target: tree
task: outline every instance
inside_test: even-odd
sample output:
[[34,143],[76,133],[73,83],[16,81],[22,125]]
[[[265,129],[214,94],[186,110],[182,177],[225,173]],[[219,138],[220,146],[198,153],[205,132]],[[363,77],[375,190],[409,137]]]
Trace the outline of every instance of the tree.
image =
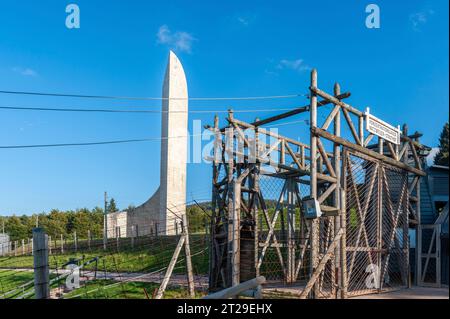
[[110,213],[116,212],[119,211],[119,210],[116,205],[116,203],[114,199],[115,198],[111,198],[107,206],[107,212]]
[[22,223],[22,219],[16,216],[12,216],[7,219],[7,221],[5,227],[6,233],[10,235],[10,240],[18,240],[27,238],[29,235],[27,228],[27,226]]
[[439,139],[439,150],[434,159],[434,164],[436,165],[449,166],[449,124],[447,121],[444,126]]

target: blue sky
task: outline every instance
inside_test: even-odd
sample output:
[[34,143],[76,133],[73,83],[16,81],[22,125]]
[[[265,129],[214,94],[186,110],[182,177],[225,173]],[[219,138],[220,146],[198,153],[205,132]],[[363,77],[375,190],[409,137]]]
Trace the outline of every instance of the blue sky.
[[[58,0],[38,1],[3,1],[0,7],[0,90],[32,91],[129,96],[160,96],[168,50],[173,49],[182,61],[187,75],[190,97],[279,95],[307,93],[310,67],[318,68],[320,87],[331,92],[334,81],[340,81],[343,91],[352,91],[350,103],[362,109],[369,105],[374,114],[395,125],[407,122],[411,130],[424,132],[423,142],[435,147],[442,126],[448,119],[448,1],[281,1],[121,1],[82,0],[74,1],[81,9],[81,28],[68,30],[65,25],[67,1]],[[117,200],[119,207],[141,204],[155,191],[159,183],[159,142],[133,144],[43,149],[0,150],[0,215],[37,213],[55,208],[66,209],[101,206],[104,190]],[[102,114],[33,112],[0,110],[0,145],[82,142],[135,138],[158,137],[160,133],[160,114]],[[0,106],[160,109],[159,101],[125,101],[0,95]],[[190,101],[190,110],[212,109],[219,110],[301,106],[308,103],[304,97],[294,99],[263,101]],[[209,200],[211,168],[206,164],[189,164],[188,169],[188,199]],[[381,29],[367,29],[365,7],[370,3],[376,3],[381,9]],[[296,137],[306,136],[307,125],[297,124],[280,128],[281,133]],[[205,124],[212,122],[212,114],[190,114],[189,123],[198,118]],[[257,115],[252,113],[238,116],[250,121]]]

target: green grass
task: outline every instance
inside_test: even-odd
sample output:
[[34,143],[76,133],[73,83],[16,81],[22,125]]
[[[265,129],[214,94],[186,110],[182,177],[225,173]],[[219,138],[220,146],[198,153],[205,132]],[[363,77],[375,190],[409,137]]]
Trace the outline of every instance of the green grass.
[[[0,270],[0,299],[9,299],[21,297],[22,295],[27,294],[26,299],[34,299],[34,273],[31,271],[29,271]],[[59,284],[57,280],[56,282],[52,283],[51,288],[55,287]],[[51,280],[57,277],[55,274],[50,274],[50,280]]]
[[[65,251],[62,255],[58,249],[52,249],[53,254],[49,256],[49,266],[51,270],[62,269],[63,265],[71,259],[77,259],[80,265],[98,256],[98,263],[92,263],[84,267],[84,270],[96,270],[99,275],[103,272],[128,272],[147,273],[165,269],[168,265],[174,252],[178,239],[177,237],[141,238],[132,249],[127,239],[119,241],[119,252],[113,240],[107,250],[103,251],[103,245],[92,245],[90,250],[81,246],[79,252]],[[18,269],[33,269],[33,255],[0,257],[0,296],[4,293],[18,288],[22,285],[33,280],[33,272]],[[192,261],[195,274],[208,274],[208,252],[207,243],[204,239],[204,235],[191,235],[191,247]],[[186,273],[184,248],[179,256],[174,272],[180,274]],[[144,291],[141,283],[125,283],[118,286],[130,289],[129,294],[133,295],[138,289],[140,294]],[[21,295],[25,292],[21,289],[16,294],[5,297],[13,298]],[[152,294],[153,287],[149,284],[148,294]],[[101,280],[101,285],[105,284],[105,280]],[[113,286],[112,291],[116,290]],[[96,281],[92,282],[97,285]],[[132,287],[140,287],[139,289]]]
[[[122,283],[111,280],[94,280],[87,282],[84,286],[74,290],[64,295],[64,298],[69,299],[73,298],[78,299],[147,299],[144,288],[151,299],[154,292],[159,286],[159,284],[153,283],[131,282],[126,282]],[[190,298],[186,288],[178,288],[170,287],[165,290],[164,299],[175,299]],[[200,297],[205,294],[196,292],[196,298]]]
[[[78,259],[80,264],[99,256],[98,264],[93,263],[84,268],[88,270],[93,270],[97,267],[97,271],[120,272],[152,272],[161,268],[165,268],[169,263],[171,259],[177,243],[177,238],[171,238],[151,239],[147,238],[133,248],[123,240],[119,246],[119,250],[115,247],[110,247],[105,251],[99,245],[94,249],[81,249],[77,252],[67,250],[62,254],[57,249],[53,249],[53,254],[49,256],[49,264],[51,269],[61,269],[63,265],[71,259]],[[206,274],[208,270],[208,251],[206,242],[198,243],[202,236],[191,235],[191,248],[192,260],[195,273]],[[26,256],[8,257],[0,257],[0,269],[15,268],[33,268],[33,256],[27,254]],[[184,266],[184,249],[178,258]],[[178,269],[174,272],[184,272],[184,269]]]

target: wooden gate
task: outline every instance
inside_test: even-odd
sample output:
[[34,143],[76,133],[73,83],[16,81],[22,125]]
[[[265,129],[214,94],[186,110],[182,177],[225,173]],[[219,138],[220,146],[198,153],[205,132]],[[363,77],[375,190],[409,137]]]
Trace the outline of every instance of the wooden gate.
[[345,150],[344,155],[343,167],[344,177],[343,186],[346,196],[345,212],[346,216],[346,251],[348,295],[352,296],[380,292],[392,289],[404,288],[408,285],[409,269],[408,208],[408,183],[407,172],[361,154]]
[[441,247],[441,240],[440,236],[441,232],[441,224],[431,224],[429,225],[418,225],[418,231],[420,240],[419,245],[420,253],[419,255],[418,274],[419,272],[418,281],[419,286],[440,287],[441,283],[441,260],[440,255]]

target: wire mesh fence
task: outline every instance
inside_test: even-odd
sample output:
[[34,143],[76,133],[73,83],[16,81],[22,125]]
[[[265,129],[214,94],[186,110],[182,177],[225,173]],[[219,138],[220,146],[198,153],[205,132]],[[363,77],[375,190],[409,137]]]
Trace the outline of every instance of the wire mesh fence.
[[409,269],[408,204],[407,174],[403,171],[367,158],[363,158],[353,154],[349,154],[345,171],[346,195],[346,239],[347,261],[348,291],[349,295],[359,295],[379,291],[384,289],[405,287],[408,283]]
[[[147,235],[135,237],[98,238],[92,238],[86,237],[81,239],[76,236],[56,240],[48,237],[48,260],[50,280],[50,298],[56,299],[60,298],[65,299],[80,298],[87,299],[94,298],[98,299],[109,298],[154,298],[165,276],[169,265],[173,262],[173,272],[165,292],[166,298],[184,298],[193,297],[189,294],[187,275],[187,259],[185,253],[181,253],[177,259],[173,261],[174,252],[181,241],[182,234],[170,236],[165,235],[166,231],[174,231],[175,225],[152,235]],[[21,255],[10,250],[7,255],[0,256],[0,299],[22,299],[34,298],[34,262],[33,250],[27,249]],[[198,297],[205,294],[207,289],[208,255],[208,246],[206,233],[189,234],[194,286]],[[22,252],[22,248],[18,245],[18,250]]]

